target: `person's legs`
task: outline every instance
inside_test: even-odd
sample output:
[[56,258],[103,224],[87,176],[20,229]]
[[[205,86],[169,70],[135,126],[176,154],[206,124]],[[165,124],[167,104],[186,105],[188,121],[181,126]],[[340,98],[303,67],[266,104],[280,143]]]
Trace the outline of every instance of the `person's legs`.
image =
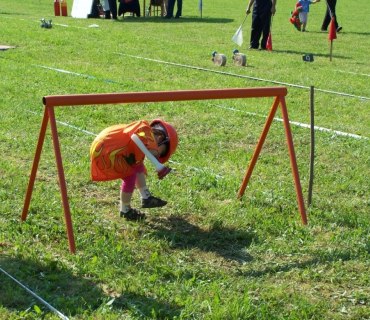
[[177,12],[175,18],[180,18],[178,17],[182,16],[182,0],[177,0]]
[[146,179],[144,169],[143,171],[137,174],[136,181],[136,186],[139,192],[140,192],[141,198],[142,208],[153,208],[162,207],[166,205],[167,203],[168,202],[157,197],[154,197],[149,190],[146,184]]
[[127,221],[128,220],[136,221],[145,219],[145,214],[140,212],[140,211],[132,208],[131,205],[131,201],[133,192],[135,187],[137,173],[136,170],[133,174],[123,179],[121,187],[120,196],[120,217],[124,217]]
[[261,45],[261,49],[264,50],[266,49],[266,45],[268,37],[270,32],[271,20],[271,12],[269,12],[260,18],[263,24],[262,28],[262,36]]
[[339,25],[336,14],[336,6],[337,0],[331,0],[330,2],[330,6],[332,13],[332,14],[335,19],[335,26],[338,32],[342,29]]
[[300,12],[299,14],[299,18],[302,24],[302,28],[301,30],[302,32],[306,31],[307,19],[308,15],[307,12]]
[[[339,27],[336,15],[336,0],[327,0],[327,7],[326,14],[325,14],[321,29],[322,31],[326,31],[331,21],[331,16],[332,14],[335,19],[335,26],[337,30]],[[340,27],[340,29],[339,32],[341,29]]]
[[167,12],[165,18],[167,18],[168,19],[173,17],[173,13],[174,9],[175,0],[170,0],[168,1]]
[[130,202],[131,204],[132,193],[121,190],[120,195],[120,217],[124,217],[127,221],[128,220],[136,221],[145,219],[145,214],[131,207]]
[[121,187],[120,196],[120,212],[124,212],[122,213],[128,212],[131,208],[131,200],[132,196],[135,186],[136,177],[136,173],[135,173],[130,176],[123,179]]
[[331,20],[329,8],[327,7],[323,22],[321,28],[322,31],[327,31],[327,29]]
[[136,169],[137,175],[136,173],[136,178],[135,183],[136,187],[140,193],[142,199],[148,199],[151,195],[151,194],[146,184],[146,179],[145,168],[143,164],[140,164]]
[[159,198],[152,196],[146,184],[146,173],[145,166],[142,164],[133,167],[135,173],[123,179],[121,187],[120,198],[120,216],[124,217],[128,220],[140,220],[145,218],[145,214],[131,207],[131,201],[133,192],[136,186],[139,191],[141,196],[142,208],[155,208],[165,206],[167,202]]
[[260,17],[256,14],[253,13],[252,18],[251,34],[250,43],[250,48],[253,49],[258,49],[259,45],[259,40],[261,36],[262,30],[262,25]]
[[113,19],[117,19],[117,4],[116,0],[108,0],[110,9],[112,16]]

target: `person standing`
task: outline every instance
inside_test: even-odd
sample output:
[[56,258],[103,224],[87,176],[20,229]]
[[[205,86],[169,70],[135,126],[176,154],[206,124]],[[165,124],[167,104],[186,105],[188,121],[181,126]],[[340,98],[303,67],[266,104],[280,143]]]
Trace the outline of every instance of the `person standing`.
[[168,3],[166,16],[163,18],[169,19],[173,18],[173,14],[175,3],[176,1],[177,3],[177,12],[175,16],[176,19],[180,18],[182,15],[182,0],[169,0]]
[[266,45],[269,33],[270,32],[271,20],[272,15],[274,15],[276,11],[276,0],[250,0],[246,10],[246,14],[249,15],[251,12],[252,4],[253,6],[252,21],[251,32],[250,45],[250,49],[259,49],[260,40],[262,34],[261,47],[262,50],[266,50]]
[[327,29],[331,21],[331,18],[334,17],[336,31],[339,32],[343,29],[341,28],[343,27],[339,26],[336,15],[336,8],[337,0],[327,0],[327,8],[322,25],[321,30],[322,31],[327,31]]
[[299,17],[302,24],[302,30],[300,31],[304,32],[306,31],[306,27],[308,18],[308,14],[310,9],[310,5],[316,3],[320,2],[320,0],[299,0],[298,3],[300,7],[301,5],[301,10],[299,13]]
[[[105,18],[108,19],[112,19],[117,20],[117,4],[116,0],[105,0],[105,7],[109,6],[109,10],[105,10]],[[107,6],[107,2],[108,2],[108,6]]]

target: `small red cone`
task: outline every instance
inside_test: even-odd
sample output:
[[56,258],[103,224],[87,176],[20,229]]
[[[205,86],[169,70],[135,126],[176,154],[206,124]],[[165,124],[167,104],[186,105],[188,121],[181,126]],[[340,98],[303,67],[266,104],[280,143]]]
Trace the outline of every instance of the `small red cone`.
[[336,18],[332,17],[331,22],[329,28],[329,29],[328,39],[331,41],[337,38],[336,34],[335,19]]
[[273,50],[272,45],[272,36],[270,31],[266,44],[266,49],[270,51],[271,51]]

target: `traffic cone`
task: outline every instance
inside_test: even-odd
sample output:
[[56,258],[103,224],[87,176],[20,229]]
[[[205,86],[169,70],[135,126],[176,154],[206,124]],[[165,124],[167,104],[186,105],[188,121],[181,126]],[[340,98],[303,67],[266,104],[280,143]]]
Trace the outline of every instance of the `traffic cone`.
[[272,45],[272,36],[270,31],[266,44],[266,49],[270,51],[271,51],[273,50]]

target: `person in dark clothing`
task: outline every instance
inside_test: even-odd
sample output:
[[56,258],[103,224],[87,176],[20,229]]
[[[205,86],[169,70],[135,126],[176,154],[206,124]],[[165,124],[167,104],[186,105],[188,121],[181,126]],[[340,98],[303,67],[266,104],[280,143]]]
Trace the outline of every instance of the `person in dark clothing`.
[[101,5],[99,0],[94,0],[92,4],[91,10],[90,14],[87,15],[87,18],[100,18],[100,11]]
[[336,31],[339,32],[342,30],[342,27],[338,25],[338,23],[336,15],[336,6],[337,0],[327,0],[327,7],[326,14],[325,14],[321,29],[321,31],[327,31],[327,29],[331,21],[332,16],[333,16],[335,20],[334,19],[335,23]]
[[259,49],[260,40],[262,34],[261,47],[262,50],[266,50],[266,45],[268,37],[270,31],[271,19],[272,15],[274,15],[276,11],[276,0],[250,0],[246,10],[246,14],[248,15],[250,14],[252,5],[253,5],[252,21],[251,32],[250,45],[250,49]]
[[166,19],[170,19],[173,18],[173,14],[175,2],[177,2],[177,12],[175,16],[177,19],[181,17],[182,15],[182,0],[169,0],[168,3],[167,9],[167,13],[165,17]]
[[108,0],[109,6],[109,10],[105,11],[105,18],[108,19],[112,19],[110,18],[117,20],[117,4],[116,0]]
[[132,13],[138,17],[140,17],[140,5],[139,0],[121,0],[119,1],[118,16],[124,15],[126,12],[130,12]]

